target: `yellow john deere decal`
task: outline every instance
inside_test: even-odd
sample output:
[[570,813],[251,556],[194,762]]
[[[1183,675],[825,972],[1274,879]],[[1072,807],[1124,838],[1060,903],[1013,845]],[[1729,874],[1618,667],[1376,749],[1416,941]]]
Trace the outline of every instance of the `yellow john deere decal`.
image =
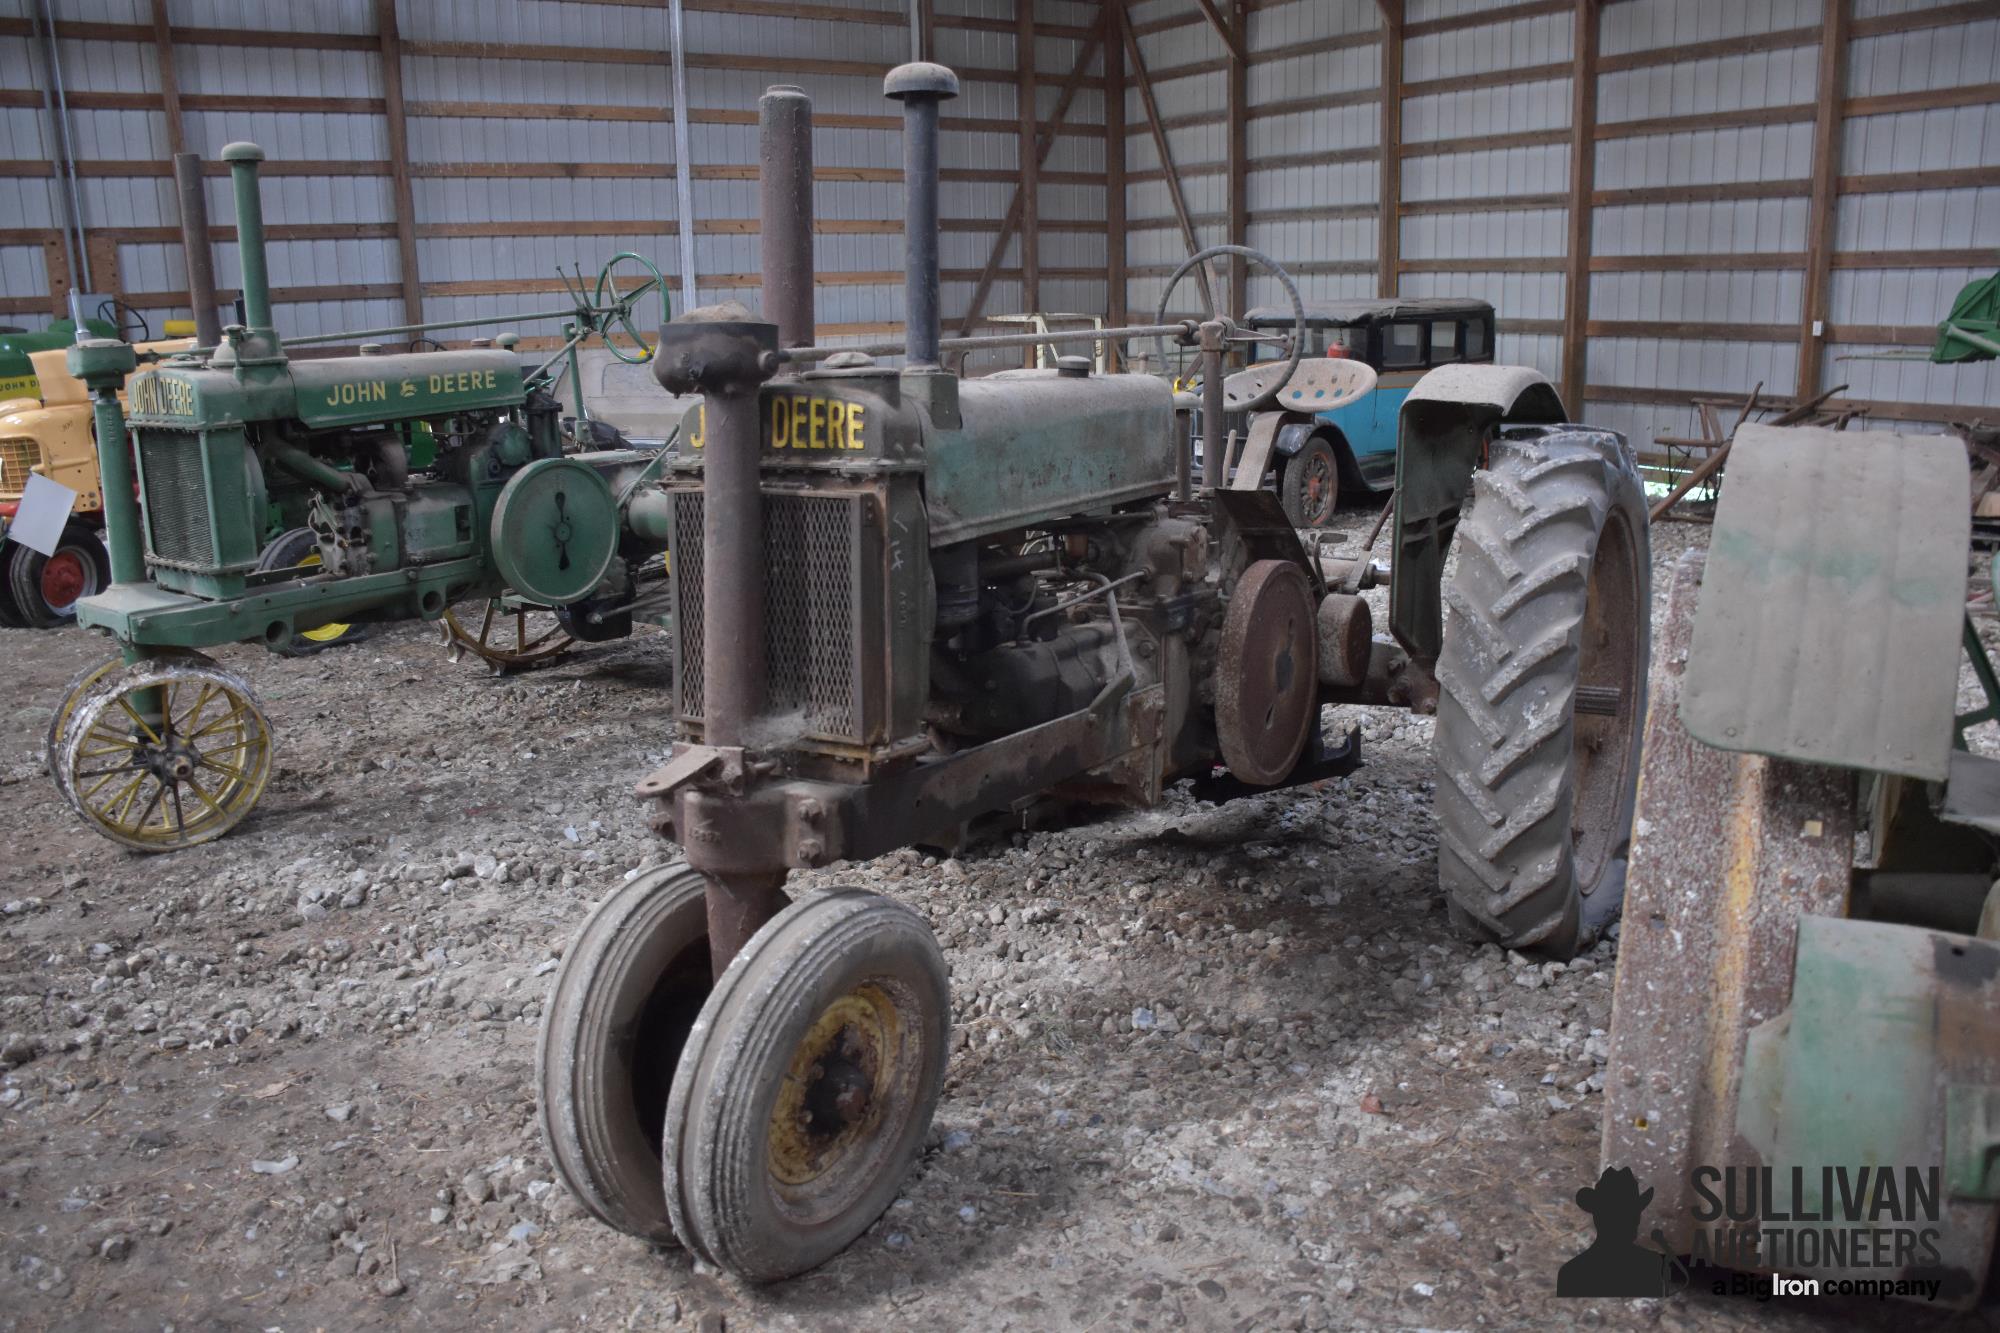
[[0,377],[0,400],[20,396],[39,396],[39,384],[38,377],[32,373],[25,376],[15,377]]
[[185,380],[153,374],[135,377],[130,383],[129,399],[132,410],[137,414],[160,416],[194,416],[192,385]]
[[[767,399],[765,447],[780,450],[865,450],[868,446],[869,419],[865,404],[815,396],[776,394]],[[702,406],[695,407],[689,447],[700,450],[705,445],[705,414]]]
[[[406,378],[396,382],[395,398],[411,399],[423,390],[434,395],[494,391],[499,387],[497,372],[488,370],[429,374],[421,391],[415,379]],[[337,408],[389,402],[391,396],[390,381],[363,381],[336,384],[326,393],[326,407]]]

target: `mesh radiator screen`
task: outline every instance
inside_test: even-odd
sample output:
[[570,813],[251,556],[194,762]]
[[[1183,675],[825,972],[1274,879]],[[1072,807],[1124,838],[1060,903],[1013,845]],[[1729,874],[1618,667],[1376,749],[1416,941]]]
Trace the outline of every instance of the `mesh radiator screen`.
[[[763,497],[765,628],[767,660],[767,709],[774,718],[795,718],[799,733],[851,745],[868,744],[866,709],[861,692],[863,640],[859,592],[864,496],[845,494],[767,494]],[[699,721],[702,716],[705,628],[702,535],[703,495],[697,491],[676,491],[673,497],[671,546],[675,601],[677,707],[681,718]]]

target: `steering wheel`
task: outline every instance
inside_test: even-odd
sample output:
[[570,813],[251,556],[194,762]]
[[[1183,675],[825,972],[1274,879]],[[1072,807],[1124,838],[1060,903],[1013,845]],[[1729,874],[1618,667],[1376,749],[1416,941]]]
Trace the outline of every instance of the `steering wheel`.
[[448,350],[442,342],[429,336],[419,335],[409,340],[408,347],[409,351],[416,352],[424,350],[423,344],[429,344],[429,350],[440,351]]
[[[1293,278],[1276,261],[1256,250],[1236,245],[1218,245],[1206,248],[1191,255],[1174,270],[1164,285],[1154,320],[1155,325],[1165,324],[1169,300],[1177,283],[1198,265],[1216,257],[1237,256],[1255,262],[1278,279],[1287,295],[1294,315],[1289,356],[1283,373],[1275,377],[1268,389],[1232,410],[1255,412],[1271,407],[1296,370],[1304,354],[1306,320],[1303,303]],[[1229,342],[1269,342],[1268,336],[1229,336]],[[1155,339],[1162,362],[1166,360],[1163,343]]]
[[[615,357],[629,364],[642,364],[652,359],[654,348],[633,318],[634,308],[646,296],[657,289],[662,303],[662,324],[671,316],[663,276],[651,261],[634,252],[620,252],[612,257],[602,269],[596,286],[593,303],[599,307],[614,306],[606,315],[602,328],[607,346]],[[626,259],[640,265],[649,277],[630,293],[620,293],[612,270]],[[636,342],[638,355],[629,355],[608,336],[614,329],[614,323]]]
[[[152,340],[150,325],[144,314],[135,307],[117,298],[106,298],[97,309],[97,318],[115,325],[121,338],[125,341],[133,344]],[[140,337],[130,337],[127,330],[137,325]]]

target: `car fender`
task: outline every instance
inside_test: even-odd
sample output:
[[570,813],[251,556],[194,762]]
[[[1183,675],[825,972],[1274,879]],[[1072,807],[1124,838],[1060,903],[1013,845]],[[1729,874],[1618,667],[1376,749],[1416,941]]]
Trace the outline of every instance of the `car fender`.
[[1274,446],[1275,453],[1284,457],[1296,456],[1314,436],[1325,434],[1338,449],[1339,433],[1336,428],[1308,417],[1293,417],[1280,427]]

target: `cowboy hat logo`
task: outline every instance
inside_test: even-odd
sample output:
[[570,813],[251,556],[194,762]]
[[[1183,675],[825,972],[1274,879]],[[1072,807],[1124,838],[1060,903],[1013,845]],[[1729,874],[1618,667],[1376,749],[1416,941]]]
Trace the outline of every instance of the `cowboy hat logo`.
[[[1642,1192],[1631,1169],[1622,1167],[1605,1169],[1594,1186],[1577,1190],[1576,1203],[1595,1220],[1596,1237],[1586,1249],[1563,1265],[1558,1273],[1557,1292],[1558,1297],[1658,1297],[1667,1294],[1670,1280],[1670,1257],[1666,1251],[1637,1243],[1641,1219],[1655,1192],[1649,1187]],[[1651,1238],[1664,1245],[1664,1236],[1656,1228]]]

